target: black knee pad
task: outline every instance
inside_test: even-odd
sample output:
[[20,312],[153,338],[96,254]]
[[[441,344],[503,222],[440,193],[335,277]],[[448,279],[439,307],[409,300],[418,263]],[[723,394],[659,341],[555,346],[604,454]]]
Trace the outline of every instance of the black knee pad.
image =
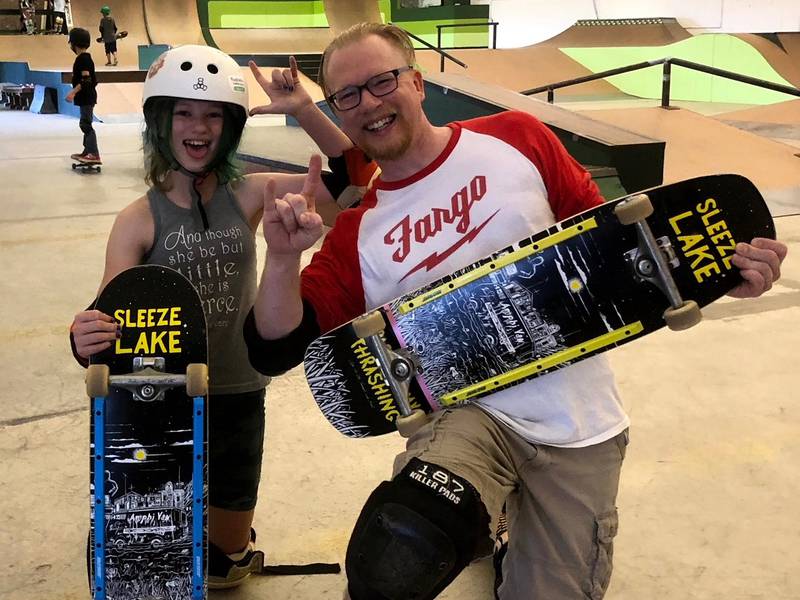
[[475,557],[478,544],[490,535],[488,514],[475,488],[466,480],[439,466],[415,458],[390,482],[382,482],[368,499],[357,521],[347,549],[346,563],[349,591],[352,600],[424,600],[435,598]]

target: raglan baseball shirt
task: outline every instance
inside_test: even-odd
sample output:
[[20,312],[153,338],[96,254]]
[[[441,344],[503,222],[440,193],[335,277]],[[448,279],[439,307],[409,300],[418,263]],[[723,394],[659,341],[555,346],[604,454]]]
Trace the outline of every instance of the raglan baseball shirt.
[[[377,179],[359,206],[341,213],[321,248],[301,274],[301,291],[304,301],[313,307],[321,331],[327,331],[369,310],[434,281],[572,215],[602,203],[602,199],[591,177],[566,151],[554,134],[533,116],[511,111],[451,124],[452,136],[444,151],[426,168],[405,180],[388,182]],[[623,409],[607,359],[600,355],[480,399],[476,403],[531,442],[563,447],[583,447],[606,441],[628,427],[629,421]]]

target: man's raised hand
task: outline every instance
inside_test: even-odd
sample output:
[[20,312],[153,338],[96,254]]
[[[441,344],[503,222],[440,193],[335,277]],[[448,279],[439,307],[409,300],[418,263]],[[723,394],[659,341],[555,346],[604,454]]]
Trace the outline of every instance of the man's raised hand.
[[289,69],[273,69],[271,77],[267,78],[260,71],[258,67],[252,60],[248,64],[253,75],[270,100],[270,104],[258,106],[250,110],[250,115],[265,114],[287,114],[296,117],[298,113],[308,106],[313,105],[313,101],[311,97],[301,84],[296,61],[293,55],[289,57]]
[[322,235],[323,225],[321,216],[316,212],[315,201],[318,190],[321,185],[321,157],[315,154],[310,159],[308,172],[300,194],[289,193],[281,198],[275,198],[275,181],[271,178],[265,187],[264,194],[263,232],[270,254],[298,254],[311,247]]

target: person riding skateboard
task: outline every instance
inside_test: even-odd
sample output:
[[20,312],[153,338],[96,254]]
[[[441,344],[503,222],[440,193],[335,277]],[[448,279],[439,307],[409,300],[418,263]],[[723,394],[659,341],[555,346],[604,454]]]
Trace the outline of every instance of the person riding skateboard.
[[[265,387],[269,380],[250,367],[242,337],[242,323],[255,297],[257,280],[254,233],[261,219],[266,181],[282,192],[314,189],[324,203],[334,204],[329,189],[345,186],[335,175],[320,181],[320,157],[312,157],[308,175],[264,174],[242,175],[233,161],[248,117],[248,87],[238,64],[226,54],[207,46],[182,46],[163,53],[149,69],[143,91],[145,169],[150,190],[119,213],[110,232],[100,290],[118,273],[137,264],[158,264],[177,269],[193,283],[201,297],[206,313],[209,343],[209,588],[226,588],[238,585],[263,562],[263,553],[255,549],[255,532],[251,529],[261,471],[265,421]],[[273,71],[271,80],[263,77],[251,62],[255,77],[272,101],[270,105],[253,109],[253,113],[292,114],[315,140],[323,152],[334,157],[353,145],[314,104],[298,78],[296,64],[292,58],[289,69]],[[73,351],[79,363],[110,346],[118,334],[118,325],[111,316],[89,309],[77,313],[71,328]]]
[[98,165],[102,164],[99,154],[96,133],[93,128],[94,108],[97,103],[97,81],[94,62],[88,50],[91,43],[89,31],[82,28],[74,28],[70,31],[68,42],[73,53],[77,55],[73,65],[72,74],[72,83],[73,87],[67,94],[65,99],[79,107],[80,113],[79,127],[83,133],[83,152],[72,154],[71,158],[82,163]]
[[[312,194],[267,195],[262,229],[268,246],[261,291],[244,328],[253,366],[272,376],[301,362],[306,345],[315,337],[397,297],[451,273],[563,219],[604,202],[590,175],[569,155],[553,133],[532,115],[511,111],[437,127],[430,124],[421,106],[426,92],[409,36],[396,26],[361,23],[338,35],[324,51],[321,86],[343,130],[382,170],[358,208],[342,212],[308,267],[299,273],[300,255],[320,239],[323,229]],[[498,598],[603,598],[611,576],[613,540],[617,530],[616,495],[630,427],[606,356],[602,354],[498,392],[465,407],[438,412],[408,439],[406,451],[396,457],[392,480],[382,482],[367,500],[351,534],[346,559],[349,598],[435,598],[472,560],[492,553],[492,533],[506,504],[510,540],[501,568]],[[736,297],[759,296],[778,278],[787,246],[774,240],[757,239],[738,246],[733,261],[745,280],[730,294]]]

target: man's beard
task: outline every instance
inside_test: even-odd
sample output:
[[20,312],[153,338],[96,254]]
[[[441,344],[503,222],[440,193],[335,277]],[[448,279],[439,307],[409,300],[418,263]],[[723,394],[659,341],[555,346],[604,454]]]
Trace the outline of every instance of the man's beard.
[[402,121],[398,114],[395,123],[395,139],[391,142],[383,141],[377,144],[372,145],[369,134],[357,144],[371,159],[379,161],[389,161],[398,159],[404,155],[411,145],[412,137],[411,130],[406,121]]

